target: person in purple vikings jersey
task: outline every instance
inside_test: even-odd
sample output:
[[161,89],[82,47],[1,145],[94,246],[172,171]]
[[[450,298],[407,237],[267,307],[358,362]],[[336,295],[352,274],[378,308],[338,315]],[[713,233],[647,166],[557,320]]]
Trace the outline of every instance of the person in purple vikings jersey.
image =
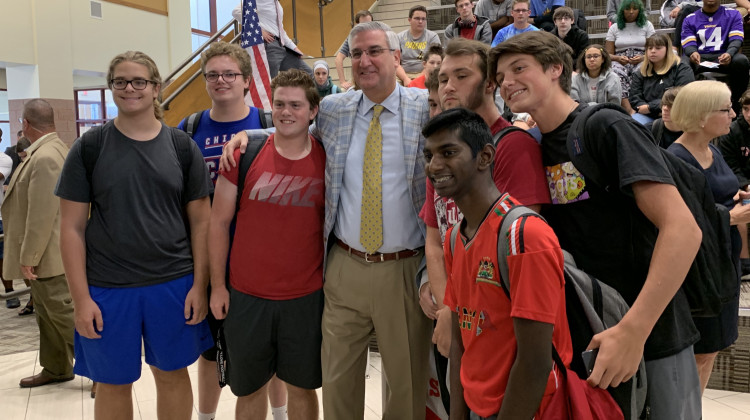
[[[727,82],[732,93],[732,107],[738,115],[742,109],[739,103],[739,98],[748,86],[750,63],[745,55],[740,52],[744,38],[742,18],[738,11],[721,6],[719,0],[704,0],[702,8],[698,10],[684,19],[681,34],[681,42],[683,50],[683,60],[691,65],[696,74],[708,71],[728,74]],[[719,64],[719,68],[710,68],[700,63],[714,62]]]

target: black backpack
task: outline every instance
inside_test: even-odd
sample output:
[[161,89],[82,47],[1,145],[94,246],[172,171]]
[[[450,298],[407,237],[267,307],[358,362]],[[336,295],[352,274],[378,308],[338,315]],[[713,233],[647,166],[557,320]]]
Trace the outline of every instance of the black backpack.
[[[588,373],[580,354],[585,351],[594,335],[617,324],[630,308],[620,294],[614,289],[578,268],[571,254],[563,250],[565,262],[564,267],[566,314],[570,330],[573,355],[570,368],[581,378],[588,378]],[[637,371],[634,377],[616,387],[609,387],[608,391],[621,409],[626,420],[635,420],[640,419],[646,405],[647,395],[647,382],[645,362],[642,357]],[[507,259],[509,252],[507,238],[513,223],[517,220],[533,217],[545,220],[541,215],[523,205],[514,205],[504,216],[498,234],[497,246],[498,272],[502,280],[501,285],[506,296],[510,299],[510,286]],[[453,254],[460,224],[456,224],[452,229],[449,240],[451,254]],[[565,370],[559,355],[553,345],[553,358],[560,371]]]
[[[710,317],[718,315],[723,304],[737,298],[738,289],[737,284],[738,274],[731,256],[730,225],[728,208],[714,202],[713,195],[703,173],[666,150],[657,148],[667,166],[679,192],[703,233],[700,248],[681,287],[689,301],[692,317]],[[622,107],[612,104],[597,104],[583,109],[573,122],[567,136],[567,147],[572,163],[584,176],[586,181],[596,185],[605,190],[616,190],[620,186],[608,186],[603,179],[599,170],[599,166],[586,151],[583,138],[588,135],[603,139],[607,133],[594,131],[603,129],[624,118],[631,118]],[[595,113],[596,119],[595,124],[586,124]],[[651,134],[645,127],[643,132],[651,138]]]

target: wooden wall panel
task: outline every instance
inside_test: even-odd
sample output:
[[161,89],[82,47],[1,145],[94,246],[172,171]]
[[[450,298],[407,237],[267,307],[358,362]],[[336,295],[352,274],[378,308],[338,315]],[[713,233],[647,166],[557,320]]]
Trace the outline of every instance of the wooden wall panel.
[[[303,54],[315,57],[321,57],[320,21],[318,4],[317,0],[296,0],[297,12],[297,31],[298,45]],[[350,0],[335,0],[323,8],[325,47],[325,56],[334,56],[343,41],[347,37],[351,27],[351,5]],[[280,0],[284,10],[284,26],[290,38],[294,38],[293,29],[292,0]],[[367,10],[373,4],[373,0],[354,0],[354,13],[360,10]]]

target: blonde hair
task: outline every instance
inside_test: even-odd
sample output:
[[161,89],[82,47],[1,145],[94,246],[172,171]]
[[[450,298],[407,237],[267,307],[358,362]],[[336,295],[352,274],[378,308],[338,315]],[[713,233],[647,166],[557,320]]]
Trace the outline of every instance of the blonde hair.
[[721,82],[709,80],[702,80],[689,83],[681,88],[676,97],[671,109],[671,119],[683,132],[697,132],[701,130],[708,114],[717,110],[725,105],[725,103],[731,99],[731,92],[727,85]]
[[657,75],[662,75],[668,72],[671,68],[671,67],[680,63],[680,58],[674,54],[670,37],[665,34],[656,34],[646,39],[645,48],[647,51],[649,47],[666,47],[666,54],[663,61],[663,64],[658,68],[646,58],[640,68],[640,72],[642,76],[647,77]]
[[[154,61],[145,53],[138,51],[127,51],[116,56],[110,61],[107,77],[107,81],[111,89],[112,81],[114,77],[114,71],[117,66],[123,62],[131,62],[145,66],[147,68],[149,75],[149,80],[154,82],[155,86],[161,87],[162,81],[159,71]],[[154,115],[157,120],[163,121],[163,111],[161,107],[161,89],[159,89],[159,93],[153,102],[154,111]]]

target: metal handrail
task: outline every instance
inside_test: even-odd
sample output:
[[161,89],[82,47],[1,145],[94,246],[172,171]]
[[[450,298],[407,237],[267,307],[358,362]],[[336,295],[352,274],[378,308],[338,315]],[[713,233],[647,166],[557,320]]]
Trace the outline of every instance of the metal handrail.
[[[161,109],[167,110],[170,103],[190,85],[194,80],[200,76],[202,70],[198,70],[193,74],[181,85],[168,97],[161,103]],[[238,33],[229,43],[237,43],[241,36],[242,35]]]
[[186,59],[178,65],[176,69],[171,72],[164,80],[164,83],[166,83],[183,70],[183,68],[192,63],[192,61],[206,49],[210,43],[216,41],[219,37],[223,36],[224,32],[231,27],[235,27],[235,32],[239,33],[238,23],[233,17],[226,25],[219,30],[213,35],[203,44],[197,49]]

